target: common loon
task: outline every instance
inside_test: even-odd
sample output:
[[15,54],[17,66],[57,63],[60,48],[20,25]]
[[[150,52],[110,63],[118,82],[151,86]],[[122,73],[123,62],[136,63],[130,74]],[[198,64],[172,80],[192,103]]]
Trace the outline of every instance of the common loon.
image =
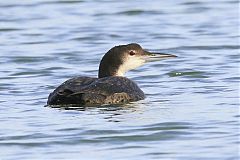
[[100,63],[99,67],[98,78],[84,77],[75,77],[66,81],[58,87],[49,95],[47,103],[49,105],[78,105],[80,106],[91,105],[112,104],[123,103],[141,100],[145,98],[144,92],[138,87],[136,83],[129,79],[122,76],[128,71],[136,68],[142,65],[146,62],[154,61],[177,56],[171,54],[157,53],[152,53],[145,50],[138,44],[134,43],[129,44],[116,46],[110,49],[103,57]]

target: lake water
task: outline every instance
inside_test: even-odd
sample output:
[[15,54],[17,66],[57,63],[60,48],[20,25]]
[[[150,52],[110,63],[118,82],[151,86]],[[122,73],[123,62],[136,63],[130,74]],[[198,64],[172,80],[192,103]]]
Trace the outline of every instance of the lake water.
[[[124,159],[138,160],[155,159],[180,159],[185,160],[200,159],[233,160],[239,158],[239,82],[240,78],[239,9],[239,2],[235,0],[200,0],[196,1],[186,0],[152,1],[136,0],[130,1],[98,0],[14,0],[14,1],[0,1],[0,128],[0,160],[11,160],[22,159],[26,160],[65,159],[101,160]],[[135,81],[146,94],[147,98],[141,101],[119,106],[105,106],[80,108],[55,108],[45,107],[48,95],[53,89],[66,80],[74,76],[96,76],[100,59],[112,46],[137,42],[149,50],[175,54],[179,58],[157,62],[150,63],[133,71],[128,72],[126,76]]]

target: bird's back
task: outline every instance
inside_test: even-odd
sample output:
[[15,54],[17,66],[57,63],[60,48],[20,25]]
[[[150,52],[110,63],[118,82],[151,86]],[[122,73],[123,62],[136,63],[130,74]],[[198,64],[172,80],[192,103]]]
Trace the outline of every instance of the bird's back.
[[71,104],[84,105],[105,104],[113,104],[122,103],[140,100],[145,98],[143,91],[138,87],[136,83],[127,78],[123,77],[115,76],[110,77],[99,78],[81,77],[76,77],[68,80],[62,84],[51,93],[48,98],[48,105],[60,105]]

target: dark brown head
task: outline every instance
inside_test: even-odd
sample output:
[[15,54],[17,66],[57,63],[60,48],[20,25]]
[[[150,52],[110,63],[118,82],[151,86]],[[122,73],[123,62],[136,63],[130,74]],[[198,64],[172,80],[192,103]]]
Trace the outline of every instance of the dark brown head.
[[172,57],[176,57],[175,55],[160,53],[152,53],[145,50],[138,44],[134,43],[130,43],[132,44],[122,45],[116,46],[110,49],[103,57],[100,63],[98,76],[99,78],[111,76],[124,76],[124,74],[128,71],[136,68],[143,65],[143,64],[147,62],[160,60],[163,59]]

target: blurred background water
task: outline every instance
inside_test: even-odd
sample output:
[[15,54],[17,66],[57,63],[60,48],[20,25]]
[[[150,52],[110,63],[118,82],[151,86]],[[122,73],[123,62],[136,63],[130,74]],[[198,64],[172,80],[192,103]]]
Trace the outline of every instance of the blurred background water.
[[[138,160],[155,159],[226,159],[230,160],[239,158],[239,62],[240,58],[239,49],[239,2],[235,0],[186,0],[152,1],[136,0],[130,1],[98,0],[15,0],[13,1],[0,1],[0,128],[0,160],[33,159],[98,159],[102,160],[123,159],[134,159]],[[147,96],[146,100],[120,106],[110,106],[60,109],[44,107],[49,93],[62,82],[74,76],[96,76],[100,59],[106,51],[115,45],[131,43],[135,42],[150,50],[176,54],[179,58],[158,62],[150,63],[136,70],[129,72],[126,76],[137,82]]]

